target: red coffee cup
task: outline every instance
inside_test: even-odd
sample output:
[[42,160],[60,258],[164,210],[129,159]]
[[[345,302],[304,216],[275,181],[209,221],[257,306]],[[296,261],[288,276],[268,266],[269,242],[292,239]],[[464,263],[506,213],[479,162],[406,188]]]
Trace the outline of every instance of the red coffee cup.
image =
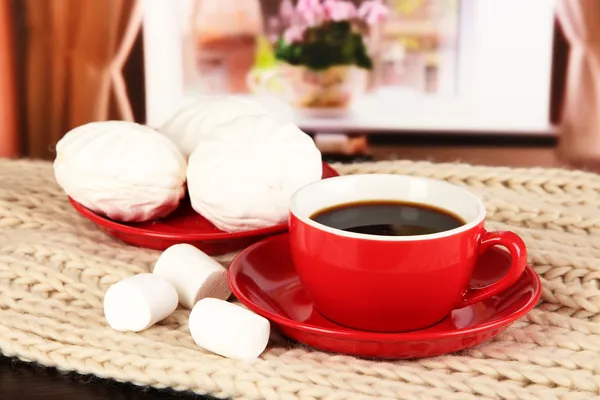
[[[335,177],[310,184],[298,190],[291,199],[289,223],[290,249],[298,275],[318,310],[327,318],[341,325],[355,329],[379,332],[396,332],[417,330],[431,326],[441,321],[453,310],[481,301],[506,289],[516,282],[525,268],[527,256],[526,247],[522,239],[513,232],[489,232],[484,229],[486,210],[481,200],[469,191],[446,182],[417,177],[388,174],[365,174]],[[312,220],[311,216],[320,211],[338,205],[356,202],[388,200],[418,203],[446,210],[464,220],[465,224],[454,229],[431,234],[412,236],[384,236],[350,232],[330,227]],[[504,246],[510,253],[512,261],[509,271],[498,281],[484,288],[475,289],[470,287],[470,280],[478,258],[486,249],[496,245]]]

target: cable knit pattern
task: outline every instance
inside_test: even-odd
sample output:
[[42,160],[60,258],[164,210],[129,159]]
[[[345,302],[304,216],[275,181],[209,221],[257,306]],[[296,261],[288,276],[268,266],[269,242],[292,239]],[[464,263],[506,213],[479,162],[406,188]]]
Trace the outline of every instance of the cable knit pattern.
[[[160,252],[136,248],[112,240],[75,212],[54,179],[50,162],[0,160],[0,350],[3,354],[57,368],[161,388],[166,387],[233,399],[349,399],[456,400],[479,399],[526,400],[600,400],[600,175],[559,169],[520,169],[403,161],[333,165],[342,174],[373,173],[399,173],[442,179],[470,189],[483,198],[489,211],[488,229],[512,229],[522,236],[530,249],[530,263],[542,279],[543,293],[539,306],[492,341],[461,353],[414,361],[380,362],[318,352],[276,337],[258,361],[247,363],[223,358],[195,347],[187,327],[188,311],[180,309],[164,321],[141,333],[120,333],[110,329],[103,318],[102,297],[108,286],[130,275],[149,271]],[[233,255],[217,257],[226,266]]]

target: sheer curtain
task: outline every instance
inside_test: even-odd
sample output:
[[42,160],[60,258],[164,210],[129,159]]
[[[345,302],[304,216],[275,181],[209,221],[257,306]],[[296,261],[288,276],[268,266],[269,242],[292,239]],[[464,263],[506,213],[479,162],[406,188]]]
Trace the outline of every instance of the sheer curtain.
[[121,70],[141,26],[141,11],[138,2],[129,0],[54,0],[48,1],[26,0],[27,29],[26,94],[27,136],[25,154],[30,157],[52,159],[54,145],[69,129],[87,122],[110,119],[134,120]]
[[560,151],[562,156],[569,161],[576,163],[600,163],[600,0],[556,0],[556,11],[557,17],[570,44],[570,52],[564,103],[560,128]]

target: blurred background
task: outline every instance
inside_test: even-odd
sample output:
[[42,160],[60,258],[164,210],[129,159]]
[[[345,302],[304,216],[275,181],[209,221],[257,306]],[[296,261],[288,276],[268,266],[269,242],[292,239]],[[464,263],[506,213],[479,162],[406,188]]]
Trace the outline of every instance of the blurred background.
[[[277,99],[277,106],[285,106],[300,127],[312,135],[328,160],[401,159],[467,162],[492,165],[538,166],[564,166],[600,171],[600,23],[600,2],[595,0],[537,0],[531,3],[518,0],[387,0],[385,17],[359,31],[371,66],[363,69],[352,63],[335,66],[335,52],[316,57],[332,65],[321,69],[293,59],[281,41],[293,30],[299,5],[296,0],[103,0],[0,0],[0,156],[54,159],[54,145],[69,129],[87,122],[110,119],[131,120],[157,128],[182,104],[204,96],[227,94],[259,99]],[[358,11],[365,1],[352,0]]]

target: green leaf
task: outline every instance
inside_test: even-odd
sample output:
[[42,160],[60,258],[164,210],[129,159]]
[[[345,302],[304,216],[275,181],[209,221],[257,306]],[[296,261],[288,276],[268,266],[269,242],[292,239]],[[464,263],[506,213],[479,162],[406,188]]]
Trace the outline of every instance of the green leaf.
[[307,29],[304,36],[304,40],[300,43],[287,44],[281,38],[277,43],[275,54],[278,59],[293,65],[302,65],[315,70],[321,70],[338,65],[355,65],[362,68],[372,69],[372,62],[361,34],[353,30],[352,24],[348,21],[338,21]]
[[273,67],[276,63],[276,56],[274,50],[271,45],[267,39],[264,35],[260,35],[257,39],[257,47],[255,55],[255,59],[254,68],[259,69],[267,69]]

